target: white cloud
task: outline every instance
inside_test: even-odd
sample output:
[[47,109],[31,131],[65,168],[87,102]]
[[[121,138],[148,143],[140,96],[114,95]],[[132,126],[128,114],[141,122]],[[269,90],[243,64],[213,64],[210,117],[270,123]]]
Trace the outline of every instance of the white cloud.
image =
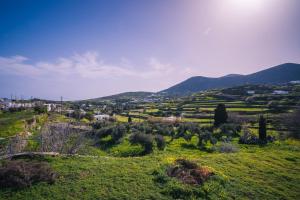
[[[97,52],[88,52],[81,54],[75,54],[69,57],[58,58],[52,62],[44,61],[33,62],[28,58],[22,56],[0,57],[0,76],[12,75],[22,77],[31,78],[19,83],[20,85],[10,89],[12,90],[26,93],[29,95],[35,95],[49,97],[58,97],[62,95],[71,99],[78,99],[86,97],[95,97],[127,91],[135,91],[139,90],[152,91],[159,91],[177,83],[195,74],[194,68],[178,66],[160,61],[157,57],[148,57],[143,65],[136,65],[130,60],[126,58],[121,58],[119,63],[115,64],[110,64],[101,59]],[[15,78],[10,80],[14,82]],[[9,86],[10,79],[7,83]]]
[[150,78],[154,76],[160,76],[164,74],[169,74],[174,72],[174,67],[169,64],[164,64],[160,62],[157,58],[153,57],[150,58],[148,64],[147,62],[143,68],[143,70],[132,65],[130,61],[126,58],[122,58],[119,65],[114,65],[105,63],[104,61],[100,59],[97,52],[87,52],[83,54],[76,54],[70,57],[66,58],[59,58],[54,62],[48,62],[42,61],[31,64],[27,61],[31,61],[28,58],[20,56],[6,57],[0,57],[0,72],[3,73],[24,76],[35,76],[54,75],[58,76],[77,75],[87,78],[92,78],[106,76],[120,77],[121,76],[137,76],[146,78]]

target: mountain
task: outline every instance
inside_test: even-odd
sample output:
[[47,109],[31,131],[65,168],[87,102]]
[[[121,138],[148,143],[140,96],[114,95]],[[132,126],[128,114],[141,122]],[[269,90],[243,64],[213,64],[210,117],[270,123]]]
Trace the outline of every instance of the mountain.
[[218,78],[214,78],[199,76],[192,77],[161,92],[162,93],[173,95],[174,94],[178,95],[182,95],[201,91],[209,89],[222,88],[236,86],[246,84],[273,84],[284,83],[296,80],[300,80],[300,64],[290,63],[287,63],[266,69],[252,74],[246,75],[232,74]]
[[121,100],[128,99],[142,99],[151,95],[155,93],[149,92],[139,91],[137,92],[126,92],[118,94],[103,97],[91,99],[87,100],[90,101],[97,101],[114,100]]

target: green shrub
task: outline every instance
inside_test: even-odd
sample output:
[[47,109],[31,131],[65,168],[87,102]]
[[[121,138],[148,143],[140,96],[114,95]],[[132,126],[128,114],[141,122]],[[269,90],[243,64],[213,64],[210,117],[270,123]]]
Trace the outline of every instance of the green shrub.
[[219,147],[219,152],[224,153],[234,153],[238,151],[238,148],[232,144],[227,142],[223,142]]

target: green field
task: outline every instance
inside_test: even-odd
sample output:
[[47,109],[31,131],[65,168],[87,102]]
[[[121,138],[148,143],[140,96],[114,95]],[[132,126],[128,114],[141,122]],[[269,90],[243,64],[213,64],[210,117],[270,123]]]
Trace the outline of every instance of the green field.
[[[209,153],[200,151],[194,147],[196,141],[194,138],[190,144],[181,139],[173,141],[164,152],[156,151],[148,156],[140,157],[114,157],[110,156],[88,157],[63,157],[47,158],[47,160],[60,175],[55,184],[51,185],[40,183],[35,185],[30,188],[15,191],[6,189],[0,191],[0,199],[174,199],[177,193],[185,194],[184,199],[299,199],[300,192],[300,142],[291,140],[284,142],[278,142],[262,147],[250,145],[238,145],[241,150],[237,153],[232,153],[228,154],[220,153]],[[191,186],[185,185],[172,178],[168,178],[165,183],[161,184],[156,182],[153,172],[158,171],[164,174],[164,169],[178,158],[187,158],[195,161],[201,165],[209,167],[217,174],[202,186]],[[128,149],[126,142],[120,145]]]
[[20,111],[22,112],[6,113],[0,113],[0,137],[4,137],[13,136],[18,133],[24,130],[25,121],[24,120],[32,118],[34,115],[34,113],[30,111]]

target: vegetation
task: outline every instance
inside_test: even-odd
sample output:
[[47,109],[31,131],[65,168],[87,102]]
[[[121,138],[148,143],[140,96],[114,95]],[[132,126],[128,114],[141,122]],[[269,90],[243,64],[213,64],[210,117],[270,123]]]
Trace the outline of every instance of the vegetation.
[[266,142],[267,138],[266,122],[266,119],[261,115],[259,119],[259,137],[260,141],[265,142]]
[[228,115],[226,111],[226,108],[224,104],[218,104],[217,108],[215,110],[214,121],[214,125],[217,126],[218,126],[227,122]]
[[[54,157],[44,156],[37,158],[19,158],[14,162],[39,164],[45,161],[55,176],[55,183],[47,184],[47,179],[39,179],[26,183],[23,189],[4,184],[0,191],[0,199],[165,199],[298,199],[300,188],[299,163],[300,159],[299,124],[299,94],[291,92],[289,97],[266,94],[262,91],[272,91],[271,86],[257,86],[261,94],[251,96],[253,100],[249,100],[249,95],[243,92],[256,87],[247,85],[221,90],[208,91],[190,96],[163,99],[158,102],[133,102],[121,99],[94,104],[84,106],[79,103],[69,103],[70,108],[86,110],[90,115],[95,111],[107,114],[119,113],[111,116],[113,120],[75,120],[63,114],[50,112],[43,114],[28,110],[0,113],[0,121],[21,121],[25,127],[10,133],[10,137],[23,131],[28,124],[32,124],[35,118],[37,123],[31,136],[26,136],[26,142],[19,151],[40,151],[61,153]],[[0,144],[5,148],[14,141],[21,144],[24,138],[17,136],[5,141],[10,143]],[[276,101],[281,109],[267,107],[271,100]],[[7,161],[1,160],[0,168],[7,174]],[[19,169],[11,172],[19,177],[20,167],[15,167]],[[293,86],[273,86],[277,87],[288,87],[294,92]],[[235,95],[235,99],[229,99],[227,94]],[[16,178],[7,178],[6,183]],[[44,175],[33,175],[38,178]],[[43,124],[39,118],[43,117]]]
[[47,162],[40,162],[32,161],[28,162],[20,160],[15,160],[17,161],[8,161],[4,163],[0,167],[0,184],[1,188],[21,188],[28,187],[34,184],[41,182],[45,182],[53,184],[55,180],[57,175],[56,174],[50,167]]

